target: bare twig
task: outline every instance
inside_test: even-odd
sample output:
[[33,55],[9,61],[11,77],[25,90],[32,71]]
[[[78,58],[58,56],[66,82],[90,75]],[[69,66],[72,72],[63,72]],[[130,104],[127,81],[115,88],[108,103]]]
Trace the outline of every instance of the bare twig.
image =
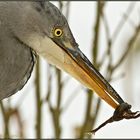
[[77,95],[81,92],[79,92],[82,88],[81,89],[81,85],[77,87],[73,92],[72,94],[71,92],[71,96],[67,99],[67,102],[66,100],[63,106],[64,106],[62,109],[63,112],[67,110],[69,109],[67,108],[71,105],[72,101],[77,97],[75,96],[79,96]]
[[0,101],[1,112],[2,112],[4,123],[4,138],[10,138],[10,134],[9,123],[9,116],[7,114],[6,108],[4,106],[2,101]]
[[70,1],[67,1],[67,4],[66,7],[67,5],[66,14],[65,13],[67,20],[69,20],[70,7]]
[[[98,1],[97,3],[97,7],[96,12],[97,10],[96,17],[96,22],[94,28],[94,35],[93,35],[94,37],[92,46],[93,46],[92,54],[93,58],[93,64],[98,68],[97,60],[98,56],[98,46],[99,48],[98,44],[99,38],[100,27],[101,17],[105,4],[106,3],[102,1]],[[92,109],[93,95],[93,94],[91,90],[88,90],[87,99],[86,112],[84,121],[82,127],[81,126],[80,138],[84,138],[85,136],[85,132],[91,129],[92,129],[94,120],[95,118],[91,116],[93,115],[92,112],[91,107]],[[97,104],[98,104],[98,102],[100,107],[100,102],[99,100],[101,99],[99,99]],[[97,111],[96,114],[97,112],[96,116],[96,118],[98,114],[98,110],[95,111]]]
[[42,137],[41,135],[42,129],[41,131],[42,125],[41,126],[42,122],[42,114],[41,107],[42,109],[41,104],[42,106],[41,102],[42,104],[41,100],[41,96],[40,85],[40,62],[39,58],[36,59],[38,59],[37,63],[38,62],[36,66],[36,76],[35,83],[36,87],[35,85],[36,100],[36,110],[37,108],[36,113],[36,138],[41,138]]
[[[108,48],[105,52],[100,62],[99,61],[99,66],[101,66],[104,62],[107,56],[109,56],[110,61],[112,60],[112,57],[110,52],[112,47],[120,33],[124,26],[127,21],[128,21],[129,17],[134,9],[135,7],[135,3],[133,2],[132,4],[131,2],[127,9],[124,15],[126,16],[124,17],[123,15],[115,30],[112,36],[112,37],[111,39],[109,30],[108,23],[106,16],[104,12],[102,13],[102,17],[105,28],[107,41],[108,47]],[[111,65],[111,64],[109,61],[110,66],[109,64],[108,67],[112,66]]]
[[99,63],[98,64],[99,68],[102,66],[106,59],[107,58],[110,47],[111,42],[110,44],[111,40],[110,42],[110,32],[108,24],[108,21],[104,12],[102,12],[102,18],[104,25],[106,36],[107,43],[108,45],[107,44],[108,48],[105,50],[104,54],[103,54],[101,59]]
[[135,6],[135,3],[133,2],[131,2],[128,7],[128,8],[125,13],[128,15],[125,19],[123,15],[115,30],[112,36],[112,41],[114,44],[117,38],[120,33],[120,32],[124,26],[127,21],[127,20],[132,12]]
[[91,116],[91,112],[93,99],[93,95],[94,95],[91,90],[88,90],[87,94],[87,98],[86,109],[85,117],[82,127],[81,126],[80,138],[84,138],[85,134],[85,132],[91,129],[90,127],[89,129],[89,126],[91,122],[90,120]]
[[100,29],[100,23],[102,11],[104,6],[104,2],[99,0],[97,6],[97,7],[96,22],[94,28],[94,34],[93,45],[92,56],[94,56],[93,59],[93,63],[96,67],[97,63],[98,48],[99,35]]
[[55,134],[56,138],[60,138],[61,132],[60,122],[60,118],[61,114],[60,115],[61,111],[61,107],[60,109],[61,105],[62,95],[62,87],[63,87],[61,83],[61,71],[57,69],[56,68],[57,78],[57,105],[55,109],[53,109],[54,113],[53,112],[54,117],[53,115],[54,119],[55,127]]
[[135,29],[135,33],[134,34],[128,42],[126,46],[128,46],[123,54],[117,62],[112,68],[112,70],[116,70],[122,63],[123,61],[124,63],[125,58],[126,58],[133,47],[134,44],[137,39],[138,36],[140,32],[140,25],[138,25]]
[[48,70],[47,73],[47,81],[48,83],[47,88],[47,92],[46,96],[45,101],[49,101],[48,102],[50,101],[51,91],[51,86],[52,76],[50,72],[50,68],[48,66],[47,69]]

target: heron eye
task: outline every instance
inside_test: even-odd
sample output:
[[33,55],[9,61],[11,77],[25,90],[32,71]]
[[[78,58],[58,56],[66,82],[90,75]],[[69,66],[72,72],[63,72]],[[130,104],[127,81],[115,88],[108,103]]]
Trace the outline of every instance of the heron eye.
[[54,30],[54,34],[56,37],[60,37],[63,33],[63,31],[59,28],[58,28]]

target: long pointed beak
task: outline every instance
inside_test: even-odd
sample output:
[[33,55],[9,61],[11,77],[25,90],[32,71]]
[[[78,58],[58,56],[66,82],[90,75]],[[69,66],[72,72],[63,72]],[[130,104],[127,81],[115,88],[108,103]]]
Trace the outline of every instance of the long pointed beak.
[[[87,77],[86,78],[88,82],[89,86],[90,89],[95,91],[98,95],[110,105],[114,108],[115,108],[120,104],[124,102],[123,100],[113,88],[105,79],[99,72],[92,64],[87,58],[81,51],[82,50],[78,49],[77,52],[76,56],[75,54],[76,53],[70,50],[68,52],[69,56],[70,54],[72,58],[73,56],[73,59],[76,63],[78,65],[76,66],[81,68],[81,72],[84,72],[85,73]],[[84,77],[80,77],[83,78],[84,81]]]
[[137,113],[139,112],[133,112],[130,110],[131,106],[123,101],[123,100],[112,87],[96,69],[78,47],[79,46],[75,43],[74,38],[65,38],[67,37],[61,38],[57,38],[41,37],[37,36],[33,41],[29,40],[30,43],[29,46],[31,45],[37,53],[41,55],[48,60],[49,63],[56,66],[56,67],[65,71],[82,83],[87,87],[93,90],[105,101],[111,106],[115,109],[113,116],[102,124],[96,129],[92,130],[91,133],[93,133],[97,131],[102,127],[108,123],[110,123],[114,121],[118,121],[125,118],[127,119],[136,118],[140,116],[140,114]]
[[56,67],[65,71],[68,73],[83,84],[90,89],[94,91],[104,100],[111,106],[116,109],[120,103],[121,104],[125,102],[123,100],[112,87],[104,78],[92,64],[87,58],[81,51],[78,47],[78,46],[75,42],[74,38],[72,38],[72,33],[70,39],[62,38],[51,38],[47,37],[47,35],[44,37],[34,34],[32,35],[31,35],[26,38],[22,38],[22,42],[25,42],[39,54],[48,60],[49,63],[56,66]]
[[116,109],[118,105],[124,102],[123,100],[112,87],[104,78],[92,64],[87,58],[76,45],[76,47],[71,47],[73,46],[69,44],[71,43],[60,43],[60,41],[54,40],[53,40],[57,45],[63,49],[65,56],[65,63],[60,66],[59,67],[64,70],[68,73],[74,77],[83,84],[90,89],[94,91],[105,101],[111,106],[115,109]]

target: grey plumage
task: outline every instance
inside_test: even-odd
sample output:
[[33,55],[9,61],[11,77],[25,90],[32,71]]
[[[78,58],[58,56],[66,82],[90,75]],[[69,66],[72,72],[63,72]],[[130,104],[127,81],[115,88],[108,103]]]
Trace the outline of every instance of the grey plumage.
[[[13,6],[11,2],[0,2],[0,100],[10,96],[15,93],[19,90],[23,88],[23,87],[26,83],[30,77],[32,72],[35,61],[35,54],[32,49],[25,44],[16,37],[12,30],[13,29],[12,24],[12,19],[14,20],[15,17],[10,17],[15,9],[14,8],[18,6],[18,7],[15,12],[19,13],[18,12],[21,14],[18,8],[23,8],[19,6],[17,2],[13,2]],[[26,5],[23,1],[23,3],[19,3],[23,6],[27,6],[27,2]],[[16,23],[15,26],[14,28],[16,28]]]
[[1,1],[0,4],[0,100],[10,96],[22,88],[28,80],[31,74],[34,64],[35,59],[33,51],[47,59],[49,63],[56,66],[56,67],[65,71],[71,75],[87,87],[95,91],[103,99],[115,109],[120,103],[124,102],[120,96],[117,93],[91,63],[81,51],[78,47],[78,45],[75,40],[70,29],[66,19],[56,6],[47,1],[43,2],[15,1]]
[[30,2],[24,1],[16,2],[18,1],[13,2],[7,1],[1,1],[0,4],[0,100],[10,96],[11,95],[15,93],[23,87],[26,83],[30,77],[32,72],[35,60],[35,56],[31,47],[30,44],[31,41],[25,42],[28,40],[29,36],[33,34],[35,35],[39,35],[42,37],[47,36],[51,38],[52,36],[51,31],[54,26],[59,26],[64,27],[67,23],[66,19],[54,5],[47,1],[45,2]]
[[0,100],[13,94],[22,88],[25,84],[29,78],[31,74],[34,64],[34,58],[31,48],[28,47],[17,39],[18,38],[14,37],[12,33],[10,34],[6,27],[5,27],[1,25],[0,28],[0,69]]

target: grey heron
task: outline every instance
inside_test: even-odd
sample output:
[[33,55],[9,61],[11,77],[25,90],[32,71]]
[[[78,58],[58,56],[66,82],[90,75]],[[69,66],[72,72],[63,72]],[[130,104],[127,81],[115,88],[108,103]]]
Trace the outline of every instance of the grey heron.
[[74,38],[67,21],[63,14],[59,10],[58,8],[48,1],[42,2],[13,1],[15,2],[5,1],[0,2],[0,100],[8,97],[20,90],[27,82],[31,75],[36,57],[35,58],[35,53],[45,58],[50,64],[54,65],[58,68],[63,70],[68,73],[90,89],[95,91],[99,96],[115,109],[120,105],[124,103],[123,99],[119,95],[113,88],[98,71],[87,58],[79,48]]

